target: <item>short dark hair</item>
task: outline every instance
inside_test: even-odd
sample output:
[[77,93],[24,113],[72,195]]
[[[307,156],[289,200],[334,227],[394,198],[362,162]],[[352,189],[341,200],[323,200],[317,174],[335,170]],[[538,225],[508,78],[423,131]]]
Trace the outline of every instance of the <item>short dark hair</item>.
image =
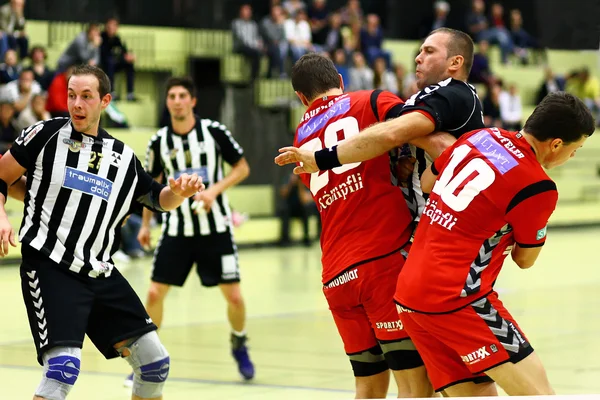
[[463,56],[464,60],[464,67],[467,76],[469,75],[472,67],[474,55],[474,45],[473,41],[469,35],[462,31],[444,27],[442,27],[431,32],[428,36],[438,33],[444,33],[450,36],[447,48],[447,53],[448,57],[451,57],[459,55]]
[[190,94],[193,99],[197,97],[196,89],[195,85],[193,81],[190,77],[184,77],[172,77],[167,80],[165,94],[167,95],[171,88],[177,86],[181,86],[185,88]]
[[591,136],[595,130],[595,121],[590,111],[584,103],[577,97],[571,94],[564,92],[555,92],[547,95],[535,109],[532,114],[527,120],[524,127],[524,131],[532,135],[538,140],[543,142],[550,139],[561,139],[566,143],[571,143],[576,142],[584,136]]
[[332,60],[325,56],[315,53],[310,53],[301,57],[295,64],[292,69],[291,78],[294,90],[304,95],[310,101],[314,100],[317,96],[326,92],[332,89],[340,88],[340,80],[338,72]]
[[100,29],[100,24],[97,22],[91,22],[87,25],[86,32],[88,34],[94,29]]
[[68,79],[67,83],[69,82],[72,76],[92,75],[96,77],[98,81],[98,89],[101,99],[107,94],[111,92],[111,85],[110,81],[108,77],[104,71],[98,67],[85,64],[75,66]]

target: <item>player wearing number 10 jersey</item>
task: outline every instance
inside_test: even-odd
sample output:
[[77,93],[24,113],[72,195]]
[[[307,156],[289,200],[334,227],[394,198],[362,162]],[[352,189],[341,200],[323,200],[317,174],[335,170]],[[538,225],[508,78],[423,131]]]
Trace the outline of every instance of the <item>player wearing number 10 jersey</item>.
[[547,96],[534,111],[521,132],[509,132],[494,128],[474,131],[463,136],[440,156],[423,176],[423,190],[433,188],[424,209],[407,262],[399,275],[395,300],[398,304],[400,318],[424,360],[434,388],[452,396],[496,395],[495,385],[484,378],[491,377],[510,395],[543,395],[552,394],[545,372],[529,341],[503,305],[493,287],[507,254],[523,269],[533,265],[546,239],[546,225],[556,205],[558,197],[556,186],[543,169],[556,167],[566,162],[594,131],[594,120],[585,105],[574,96],[559,92]]
[[[412,218],[399,188],[391,184],[390,157],[383,155],[372,160],[340,166],[329,171],[301,175],[302,181],[310,190],[320,213],[322,224],[321,242],[323,271],[322,276],[323,290],[352,366],[356,378],[357,398],[385,397],[389,384],[389,369],[393,370],[401,397],[427,397],[433,393],[420,357],[400,324],[395,306],[392,300],[397,276],[405,260],[412,231]],[[295,146],[313,151],[332,146],[356,134],[370,125],[398,114],[404,103],[396,96],[386,91],[362,91],[343,94],[343,83],[331,60],[317,54],[307,54],[294,65],[292,72],[292,85],[307,110],[297,129],[294,142]]]

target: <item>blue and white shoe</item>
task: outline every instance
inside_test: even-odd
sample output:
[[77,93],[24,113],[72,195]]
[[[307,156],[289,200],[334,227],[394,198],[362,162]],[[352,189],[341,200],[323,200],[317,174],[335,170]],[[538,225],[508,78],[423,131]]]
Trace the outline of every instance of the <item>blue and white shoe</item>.
[[124,387],[131,388],[133,387],[133,371],[131,374],[127,376],[123,383]]

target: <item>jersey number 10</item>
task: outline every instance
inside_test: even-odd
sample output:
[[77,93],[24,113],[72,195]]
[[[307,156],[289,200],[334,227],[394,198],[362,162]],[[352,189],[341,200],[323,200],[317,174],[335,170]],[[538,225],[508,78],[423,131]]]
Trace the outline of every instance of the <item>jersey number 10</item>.
[[455,170],[459,163],[465,159],[472,149],[469,145],[464,144],[455,148],[451,156],[451,160],[433,187],[432,192],[438,194],[443,202],[454,211],[459,212],[465,210],[468,206],[479,193],[489,187],[495,181],[495,172],[482,158],[475,158],[471,160],[455,175]]
[[[324,133],[324,146],[321,138],[316,137],[303,144],[300,148],[312,151],[316,151],[334,146],[346,139],[356,135],[360,132],[358,121],[353,117],[345,117],[328,125]],[[356,163],[346,164],[328,171],[319,171],[311,174],[310,183],[311,194],[315,195],[329,183],[329,173],[341,174],[357,167],[362,163],[358,162]],[[343,137],[340,140],[339,136]]]

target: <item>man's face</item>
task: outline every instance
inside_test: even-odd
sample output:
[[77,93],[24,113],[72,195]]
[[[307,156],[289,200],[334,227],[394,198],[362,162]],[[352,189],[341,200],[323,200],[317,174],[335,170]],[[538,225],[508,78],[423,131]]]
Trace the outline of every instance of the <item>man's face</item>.
[[119,26],[117,21],[113,19],[110,20],[109,19],[105,25],[105,27],[106,33],[111,37],[116,35],[118,30],[118,26]]
[[[564,164],[568,161],[575,156],[577,150],[582,147],[586,140],[587,140],[588,136],[583,136],[580,140],[569,144],[563,143],[560,139],[556,139],[548,144],[552,147],[550,153],[546,156],[542,165],[547,169],[555,168]],[[558,142],[555,147],[554,144],[557,140]]]
[[100,97],[99,88],[99,80],[93,75],[77,75],[71,77],[68,83],[68,109],[73,125],[77,131],[84,133],[96,134],[95,129],[97,127],[102,111],[110,103],[110,94],[106,94],[103,98]]
[[189,91],[182,86],[175,86],[168,90],[166,104],[172,119],[176,121],[183,121],[191,115],[193,115],[193,110],[196,104],[196,99],[192,97]]
[[418,88],[421,90],[428,86],[439,82],[449,77],[448,67],[451,65],[451,60],[447,55],[447,46],[450,36],[442,32],[439,32],[427,37],[420,49],[419,53],[415,60],[416,64],[416,80]]
[[20,91],[23,93],[29,93],[31,90],[32,84],[34,80],[34,76],[32,71],[23,71],[20,75],[19,79],[19,83]]

